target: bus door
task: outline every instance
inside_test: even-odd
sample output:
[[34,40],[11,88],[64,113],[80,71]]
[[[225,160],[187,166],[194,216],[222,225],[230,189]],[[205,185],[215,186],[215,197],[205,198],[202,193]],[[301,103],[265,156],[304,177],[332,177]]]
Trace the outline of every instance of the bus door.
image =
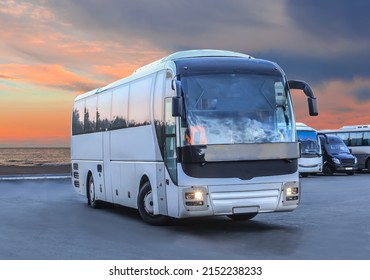
[[102,133],[103,156],[103,174],[104,178],[102,178],[103,182],[102,187],[105,194],[105,200],[109,202],[113,202],[113,194],[111,186],[111,169],[109,165],[110,165],[110,132],[106,131]]
[[157,163],[157,185],[159,209],[159,214],[168,214],[166,188],[168,188],[171,181],[176,182],[177,173],[176,168],[176,158],[175,154],[176,142],[175,119],[172,115],[172,98],[165,98],[164,115],[165,124],[164,133],[164,163]]

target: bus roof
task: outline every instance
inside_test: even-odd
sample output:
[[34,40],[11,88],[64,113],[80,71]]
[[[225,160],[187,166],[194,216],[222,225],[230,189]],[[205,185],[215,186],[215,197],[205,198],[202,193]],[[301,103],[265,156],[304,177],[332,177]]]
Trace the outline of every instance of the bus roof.
[[344,126],[338,129],[327,129],[319,130],[322,132],[327,133],[344,132],[348,132],[365,131],[370,131],[370,124],[366,124],[368,125],[358,125]]
[[339,129],[342,130],[350,130],[365,129],[370,129],[370,124],[366,125],[358,125],[348,126],[344,126],[341,128]]
[[202,49],[204,50],[192,50],[182,51],[176,52],[167,56],[163,58],[146,65],[143,66],[134,71],[134,73],[137,73],[146,69],[153,66],[160,64],[164,62],[171,61],[184,58],[203,57],[242,57],[251,59],[254,58],[249,55],[237,52],[222,50]]
[[296,130],[302,130],[313,131],[317,131],[317,130],[311,127],[310,127],[303,123],[299,122],[297,122],[296,125]]
[[128,81],[136,79],[146,75],[164,68],[165,62],[173,61],[179,59],[197,57],[239,57],[243,58],[254,59],[253,57],[247,54],[231,51],[222,50],[204,49],[199,50],[191,50],[176,52],[158,60],[143,66],[134,71],[130,76],[121,79],[107,85],[103,87],[95,89],[80,95],[75,98],[75,100],[83,99],[88,96],[96,94],[104,91],[108,89],[116,87],[123,84]]

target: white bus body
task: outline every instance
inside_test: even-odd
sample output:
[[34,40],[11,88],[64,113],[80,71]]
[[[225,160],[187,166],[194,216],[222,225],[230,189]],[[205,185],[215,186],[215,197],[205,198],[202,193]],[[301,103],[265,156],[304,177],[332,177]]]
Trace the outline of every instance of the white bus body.
[[131,76],[81,95],[75,98],[72,119],[71,154],[72,170],[72,182],[75,190],[86,197],[90,206],[97,207],[101,201],[137,208],[144,221],[156,225],[165,223],[171,217],[178,218],[202,216],[226,215],[233,219],[250,219],[259,213],[294,210],[299,202],[300,189],[298,171],[299,146],[296,138],[294,117],[289,88],[302,89],[307,96],[311,115],[317,115],[317,101],[308,85],[301,81],[287,81],[283,72],[277,64],[264,60],[256,59],[244,54],[226,51],[208,50],[195,50],[176,53],[136,70]]
[[297,136],[298,140],[301,144],[301,156],[298,161],[298,169],[300,174],[304,177],[308,176],[310,174],[314,174],[322,172],[322,166],[323,166],[321,150],[321,145],[319,139],[317,130],[302,123],[296,123]]
[[343,141],[351,151],[351,152],[357,159],[357,166],[359,170],[367,169],[370,173],[370,124],[366,125],[362,125],[344,126],[339,129],[321,130],[320,132],[327,134],[331,134],[336,135],[342,139]]

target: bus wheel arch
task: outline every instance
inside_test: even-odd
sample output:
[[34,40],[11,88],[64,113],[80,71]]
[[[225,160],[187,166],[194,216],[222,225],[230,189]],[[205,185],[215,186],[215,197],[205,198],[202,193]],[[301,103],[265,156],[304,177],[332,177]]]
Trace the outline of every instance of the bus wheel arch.
[[152,188],[149,180],[146,175],[141,180],[140,189],[138,194],[137,205],[138,210],[141,217],[146,223],[157,226],[166,224],[169,220],[169,216],[159,215],[154,215],[153,212],[153,204],[154,204],[152,192]]

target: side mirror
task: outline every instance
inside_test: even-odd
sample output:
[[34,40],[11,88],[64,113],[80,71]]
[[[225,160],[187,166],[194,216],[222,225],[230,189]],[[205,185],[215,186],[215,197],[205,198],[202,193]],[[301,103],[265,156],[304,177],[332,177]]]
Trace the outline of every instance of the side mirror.
[[318,114],[318,106],[317,99],[316,97],[314,98],[309,98],[307,99],[309,111],[310,116],[317,116]]
[[299,89],[303,91],[308,98],[308,104],[309,112],[310,116],[317,116],[318,114],[318,107],[317,98],[315,97],[311,88],[306,82],[302,81],[294,80],[289,80],[288,83],[290,89]]
[[175,117],[179,117],[183,116],[183,101],[182,97],[179,97],[177,96],[172,98],[172,116]]
[[179,117],[183,116],[183,101],[182,94],[181,81],[179,80],[175,80],[175,78],[172,82],[172,87],[176,92],[176,97],[173,97],[172,100],[172,116],[175,117]]

